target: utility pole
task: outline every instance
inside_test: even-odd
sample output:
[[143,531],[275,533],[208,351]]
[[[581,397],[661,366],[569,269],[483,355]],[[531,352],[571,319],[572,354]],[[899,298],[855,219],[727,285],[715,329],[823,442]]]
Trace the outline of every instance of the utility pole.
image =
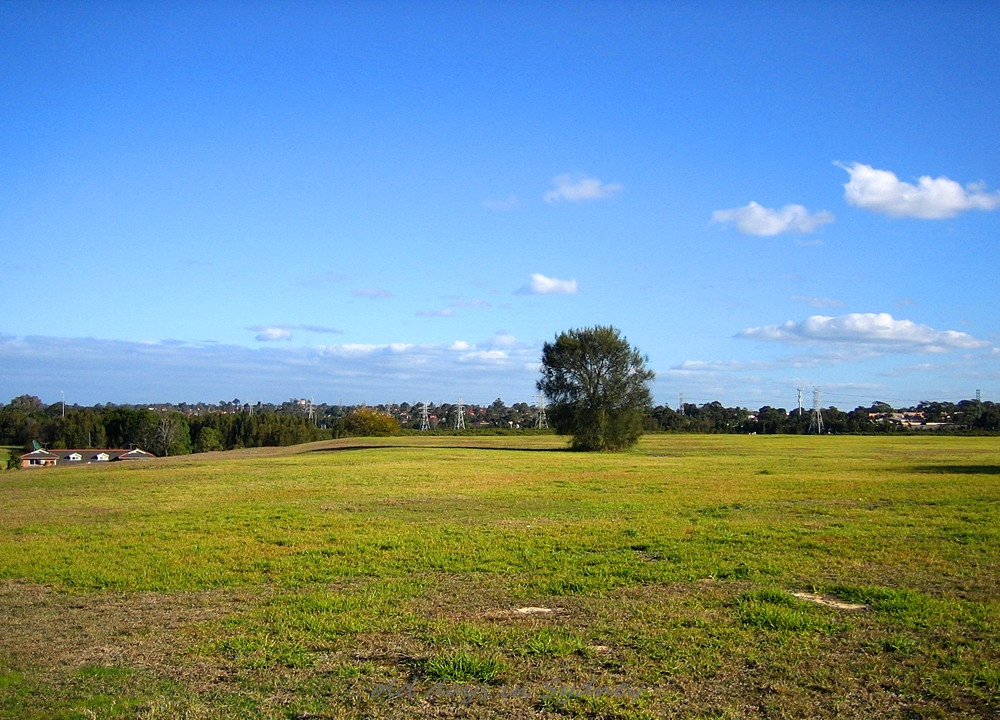
[[824,432],[822,415],[820,407],[821,389],[817,386],[813,386],[813,411],[808,432],[812,434],[815,428],[815,433],[820,435]]
[[541,429],[549,428],[548,427],[547,419],[545,409],[544,395],[541,393],[538,394],[538,410],[536,420],[536,428]]

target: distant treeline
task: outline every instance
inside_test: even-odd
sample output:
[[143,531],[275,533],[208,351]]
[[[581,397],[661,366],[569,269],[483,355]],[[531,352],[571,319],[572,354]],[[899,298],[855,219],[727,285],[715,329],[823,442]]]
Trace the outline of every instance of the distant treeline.
[[[160,456],[267,446],[283,446],[350,435],[353,427],[348,417],[359,407],[320,404],[294,399],[280,405],[240,403],[239,399],[212,404],[128,406],[100,405],[92,407],[46,405],[36,396],[22,395],[0,408],[0,444],[29,448],[34,440],[49,448],[118,448],[139,447]],[[958,403],[928,402],[898,410],[879,402],[847,412],[831,407],[821,409],[823,432],[833,434],[867,434],[919,432],[984,433],[1000,432],[1000,405],[987,401],[962,400]],[[766,406],[755,411],[742,408],[727,408],[717,401],[702,405],[688,404],[676,409],[661,405],[650,410],[644,425],[649,432],[771,434],[803,434],[816,431],[815,413]],[[417,431],[424,423],[435,432],[497,433],[537,431],[538,409],[521,402],[509,407],[499,398],[490,405],[429,404],[425,413],[421,403],[387,404],[368,409],[393,417],[403,431]],[[460,412],[464,430],[456,431]]]
[[[992,433],[1000,431],[1000,405],[989,401],[964,400],[957,403],[945,402],[923,402],[912,408],[895,409],[885,403],[877,402],[868,407],[860,406],[846,413],[835,407],[821,408],[822,432],[830,434],[872,434],[925,432],[954,433]],[[755,411],[739,408],[727,408],[717,401],[702,405],[686,404],[678,411],[665,406],[655,407],[646,419],[646,430],[651,431],[710,433],[804,434],[816,431],[818,422],[812,409],[794,410],[765,406]]]

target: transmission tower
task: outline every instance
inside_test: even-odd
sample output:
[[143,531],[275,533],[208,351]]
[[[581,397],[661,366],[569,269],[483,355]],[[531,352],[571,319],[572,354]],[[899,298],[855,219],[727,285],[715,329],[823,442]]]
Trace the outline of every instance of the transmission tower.
[[463,398],[459,397],[456,409],[455,430],[466,430],[465,419],[465,411],[464,409]]
[[679,397],[678,413],[685,416],[684,399],[684,394],[680,392]]
[[422,403],[420,429],[422,431],[430,429],[429,417],[428,408],[428,402]]
[[816,434],[823,434],[824,430],[821,410],[820,405],[821,391],[819,387],[813,386],[813,411],[808,432],[810,435],[815,431]]
[[310,398],[307,403],[307,417],[309,422],[314,424],[315,416],[315,410],[312,398]]
[[797,419],[801,421],[803,409],[802,404],[803,392],[803,388],[799,387],[797,390],[797,398],[798,412]]
[[542,429],[548,428],[547,419],[545,409],[544,395],[540,392],[538,395],[538,408],[535,428]]

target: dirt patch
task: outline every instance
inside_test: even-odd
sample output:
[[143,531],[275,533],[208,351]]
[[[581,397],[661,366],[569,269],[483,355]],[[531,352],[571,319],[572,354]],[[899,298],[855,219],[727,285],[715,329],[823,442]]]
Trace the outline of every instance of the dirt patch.
[[553,609],[545,607],[538,607],[529,606],[525,607],[516,608],[513,612],[520,615],[528,615],[551,614],[557,611]]
[[868,609],[867,605],[862,604],[848,603],[831,596],[825,596],[809,593],[800,592],[791,594],[795,597],[818,604],[846,611],[859,611]]

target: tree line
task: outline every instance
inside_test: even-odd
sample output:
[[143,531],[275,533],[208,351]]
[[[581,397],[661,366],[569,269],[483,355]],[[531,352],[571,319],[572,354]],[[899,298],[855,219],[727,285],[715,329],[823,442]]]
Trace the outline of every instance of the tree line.
[[[181,404],[69,406],[58,403],[46,405],[37,396],[21,395],[0,408],[0,444],[30,449],[34,440],[49,449],[124,448],[138,447],[160,456],[271,446],[284,446],[348,436],[387,435],[421,427],[423,403],[384,404],[374,407],[319,404],[293,399],[279,405],[242,403],[237,399],[215,403]],[[488,406],[427,403],[428,426],[438,433],[456,427],[459,411],[463,412],[467,432],[516,431],[533,423],[535,411],[523,402],[509,407],[499,398]]]
[[[293,399],[280,405],[247,404],[236,401],[214,404],[86,407],[45,404],[35,396],[22,395],[0,408],[0,445],[29,448],[34,440],[49,448],[141,448],[160,456],[267,446],[282,446],[353,435],[386,434],[417,430],[421,425],[422,403],[385,404],[371,407],[313,404]],[[832,406],[821,409],[824,431],[833,434],[869,434],[923,432],[1000,432],[1000,405],[989,401],[964,400],[959,402],[923,402],[913,407],[896,409],[881,401],[846,412]],[[724,406],[717,401],[701,405],[686,403],[677,409],[662,405],[646,409],[641,421],[644,432],[771,434],[807,434],[810,430],[812,411],[765,406],[757,410]],[[432,430],[454,432],[459,407],[465,415],[466,432],[533,432],[538,420],[537,408],[520,402],[509,407],[499,398],[489,405],[427,404]],[[386,424],[379,417],[391,419]]]
[[[823,429],[826,434],[891,434],[921,432],[958,433],[1000,433],[1000,405],[989,401],[963,400],[959,402],[922,402],[915,406],[897,409],[884,402],[876,402],[869,406],[860,406],[846,412],[832,406],[821,409]],[[754,411],[743,408],[727,408],[717,401],[700,405],[686,403],[676,410],[666,406],[655,407],[646,417],[644,426],[647,431],[710,433],[805,434],[815,430],[813,411],[766,406]]]

